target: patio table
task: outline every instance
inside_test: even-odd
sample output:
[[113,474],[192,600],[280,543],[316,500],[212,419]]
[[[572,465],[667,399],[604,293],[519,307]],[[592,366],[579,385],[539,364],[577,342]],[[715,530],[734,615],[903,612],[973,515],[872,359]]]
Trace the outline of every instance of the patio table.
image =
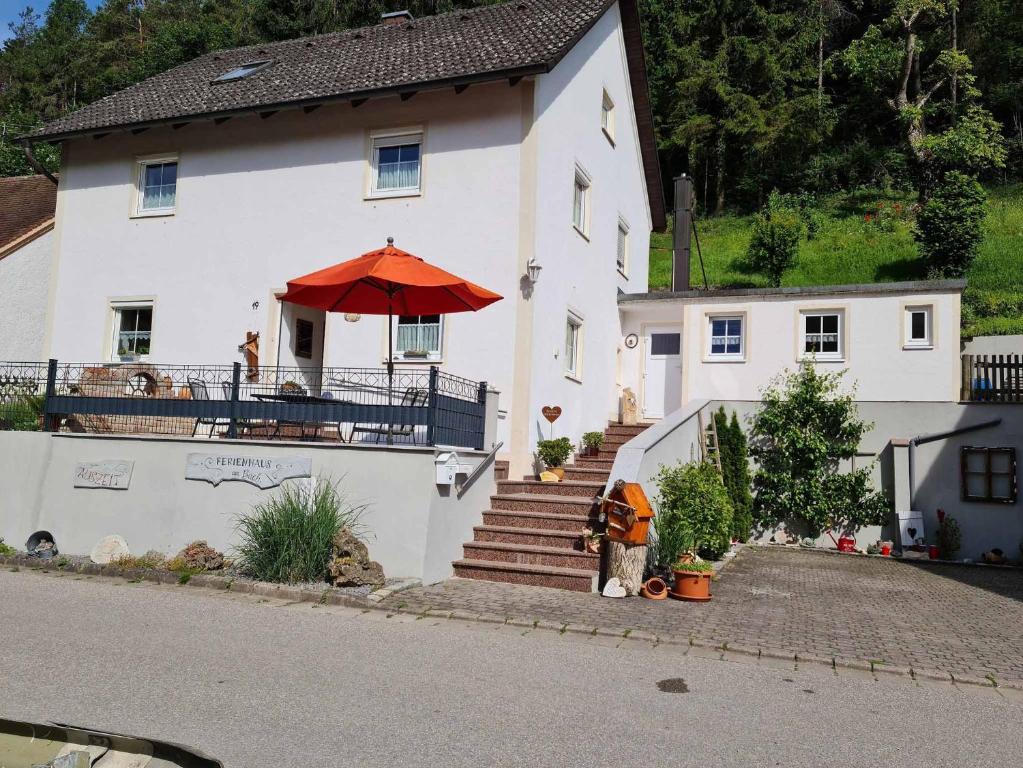
[[[253,399],[264,402],[278,402],[296,404],[312,404],[317,403],[355,405],[354,401],[346,400],[295,392],[281,392],[279,393],[257,393],[252,395]],[[300,430],[302,440],[307,439],[306,428],[309,424],[313,426],[313,433],[309,439],[315,439],[318,435],[322,422],[294,421],[282,420],[278,419],[274,436],[280,436],[281,425],[297,426]],[[343,435],[340,422],[338,428],[338,436],[341,442],[348,442]]]

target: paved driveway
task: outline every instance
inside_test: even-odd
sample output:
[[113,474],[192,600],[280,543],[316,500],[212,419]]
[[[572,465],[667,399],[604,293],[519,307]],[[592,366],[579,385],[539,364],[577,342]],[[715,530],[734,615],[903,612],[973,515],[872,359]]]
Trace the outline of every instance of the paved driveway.
[[653,633],[661,638],[720,645],[755,653],[761,651],[841,664],[856,661],[916,672],[1023,686],[1023,571],[980,567],[925,564],[779,548],[748,548],[726,567],[713,587],[714,601],[704,605],[639,599],[613,600],[590,594],[456,579],[443,584],[406,591],[389,599],[387,605],[413,611],[435,609],[497,614],[520,619]]

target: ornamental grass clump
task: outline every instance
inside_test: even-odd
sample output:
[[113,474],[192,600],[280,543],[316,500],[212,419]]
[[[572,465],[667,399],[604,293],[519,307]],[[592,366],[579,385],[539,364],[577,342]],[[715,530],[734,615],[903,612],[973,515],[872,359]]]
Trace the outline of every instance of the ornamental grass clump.
[[263,503],[256,505],[251,512],[240,517],[237,528],[241,542],[237,548],[239,569],[257,580],[280,583],[295,583],[325,580],[331,555],[332,542],[342,527],[356,532],[361,530],[360,519],[366,508],[348,502],[336,482],[320,479],[311,492],[295,485],[283,486]]

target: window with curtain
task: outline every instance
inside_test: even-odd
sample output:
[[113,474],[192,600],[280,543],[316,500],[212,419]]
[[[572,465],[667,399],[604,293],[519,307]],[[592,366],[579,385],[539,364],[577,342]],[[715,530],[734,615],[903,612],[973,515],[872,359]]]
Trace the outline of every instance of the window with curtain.
[[152,323],[153,307],[149,306],[117,306],[113,308],[114,320],[113,359],[133,359],[148,356],[150,352],[152,331]]
[[741,359],[744,353],[743,342],[743,316],[714,316],[709,318],[710,333],[709,356],[715,358]]
[[842,332],[842,312],[808,312],[802,314],[803,331],[801,348],[803,357],[814,357],[818,359],[841,359],[843,355]]
[[165,214],[174,212],[176,204],[176,188],[178,169],[177,160],[148,160],[139,162],[139,172],[137,213],[142,215],[149,214]]
[[417,315],[413,316],[402,316],[397,319],[397,328],[395,342],[395,352],[407,358],[439,358],[442,347],[442,319],[440,315]]
[[422,138],[421,134],[411,134],[403,136],[378,138],[374,140],[373,159],[373,193],[381,195],[419,193],[421,184],[421,170]]

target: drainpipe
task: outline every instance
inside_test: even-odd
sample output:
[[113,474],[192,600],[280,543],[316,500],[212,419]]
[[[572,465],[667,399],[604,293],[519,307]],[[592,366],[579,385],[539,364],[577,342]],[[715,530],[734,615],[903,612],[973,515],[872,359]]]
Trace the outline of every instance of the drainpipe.
[[943,432],[920,435],[910,439],[908,451],[909,473],[909,509],[914,510],[915,476],[915,449],[919,445],[946,439],[956,436],[986,429],[1000,425],[1003,419],[999,418]]
[[39,174],[43,175],[55,185],[58,185],[58,179],[44,167],[33,154],[33,145],[30,143],[23,143],[22,149],[26,159],[30,166]]

